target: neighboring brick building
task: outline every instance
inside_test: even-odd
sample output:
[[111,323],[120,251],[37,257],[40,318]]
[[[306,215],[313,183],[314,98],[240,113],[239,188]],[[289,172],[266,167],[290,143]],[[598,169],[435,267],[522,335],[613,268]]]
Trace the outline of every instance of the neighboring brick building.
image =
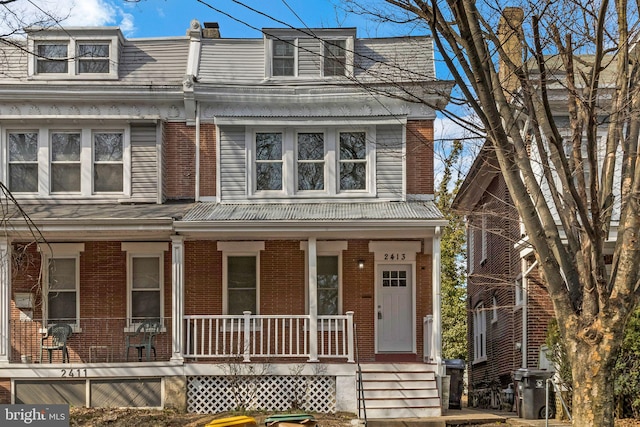
[[[29,222],[13,211],[0,247],[0,397],[3,402],[69,403],[80,406],[174,406],[191,411],[224,411],[240,405],[278,411],[292,407],[290,390],[305,388],[305,410],[357,412],[356,355],[364,368],[368,414],[372,417],[440,415],[438,379],[442,372],[440,353],[439,249],[440,227],[447,224],[433,202],[433,110],[425,105],[443,105],[450,84],[435,79],[433,45],[429,37],[358,39],[354,29],[263,29],[263,38],[225,39],[194,21],[185,37],[125,39],[118,28],[31,29],[24,47],[4,47],[10,66],[0,77],[1,178],[29,217]],[[63,362],[64,351],[40,352],[48,327],[60,322],[73,326],[66,347],[72,365]],[[389,77],[426,99],[421,105],[363,90],[362,85],[374,84],[381,94]],[[159,324],[147,346],[133,348],[131,338],[146,321]],[[243,402],[234,401],[226,391],[236,377],[243,377]],[[401,371],[411,372],[412,383],[396,384]],[[396,390],[410,388],[415,398],[407,399]],[[250,395],[256,385],[272,392]]]

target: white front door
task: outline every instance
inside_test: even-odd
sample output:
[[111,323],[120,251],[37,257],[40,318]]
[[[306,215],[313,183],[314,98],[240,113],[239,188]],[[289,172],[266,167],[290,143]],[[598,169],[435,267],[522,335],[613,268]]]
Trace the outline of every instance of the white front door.
[[411,265],[379,265],[376,282],[377,294],[377,321],[378,352],[413,352],[413,320],[412,289],[413,283],[411,275]]

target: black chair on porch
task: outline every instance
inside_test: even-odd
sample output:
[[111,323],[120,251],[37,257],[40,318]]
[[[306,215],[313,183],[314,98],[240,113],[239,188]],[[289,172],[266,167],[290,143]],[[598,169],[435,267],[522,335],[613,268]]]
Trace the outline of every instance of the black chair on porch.
[[142,361],[143,350],[145,351],[146,357],[146,361],[150,360],[151,352],[153,349],[154,359],[157,359],[155,344],[155,338],[157,334],[161,332],[162,327],[161,323],[156,320],[146,320],[138,326],[134,335],[125,335],[125,360],[128,361],[129,353],[129,349],[133,348],[138,350],[138,361]]
[[47,334],[42,337],[39,358],[41,364],[42,362],[43,350],[47,350],[49,363],[52,363],[52,352],[59,349],[62,353],[62,363],[69,362],[69,355],[67,347],[67,340],[72,335],[73,331],[72,327],[68,324],[62,323],[57,323],[47,328]]

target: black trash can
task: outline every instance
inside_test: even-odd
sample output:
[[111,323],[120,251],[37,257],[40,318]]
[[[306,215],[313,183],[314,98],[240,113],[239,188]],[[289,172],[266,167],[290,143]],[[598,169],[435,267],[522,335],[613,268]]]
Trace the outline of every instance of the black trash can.
[[444,361],[446,368],[446,373],[450,378],[449,408],[454,409],[461,409],[461,404],[464,387],[464,372],[466,365],[464,360],[460,359],[445,359]]
[[[519,417],[526,419],[541,419],[545,418],[546,410],[546,388],[548,385],[547,380],[553,376],[553,372],[544,370],[534,369],[518,369],[514,374],[514,378],[516,382],[517,396],[517,412]],[[549,407],[548,416],[550,420],[555,417],[555,400],[552,387],[549,388]]]

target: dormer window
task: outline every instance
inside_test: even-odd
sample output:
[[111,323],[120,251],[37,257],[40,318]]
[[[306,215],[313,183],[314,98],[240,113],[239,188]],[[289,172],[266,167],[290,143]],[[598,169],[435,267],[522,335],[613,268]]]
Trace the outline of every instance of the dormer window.
[[27,29],[28,39],[27,44],[28,50],[31,54],[28,65],[28,75],[31,80],[113,80],[118,79],[118,60],[121,47],[125,41],[118,27],[59,29],[44,29],[35,27]]
[[293,40],[273,40],[272,76],[295,76],[295,46]]
[[37,50],[36,69],[38,74],[51,73],[68,73],[68,44],[64,43],[45,43],[37,45]]
[[109,73],[110,69],[109,64],[110,53],[109,44],[102,43],[98,44],[94,43],[78,43],[77,48],[77,55],[78,73]]
[[324,76],[344,76],[346,68],[346,40],[326,40],[324,43],[324,67],[323,65]]

